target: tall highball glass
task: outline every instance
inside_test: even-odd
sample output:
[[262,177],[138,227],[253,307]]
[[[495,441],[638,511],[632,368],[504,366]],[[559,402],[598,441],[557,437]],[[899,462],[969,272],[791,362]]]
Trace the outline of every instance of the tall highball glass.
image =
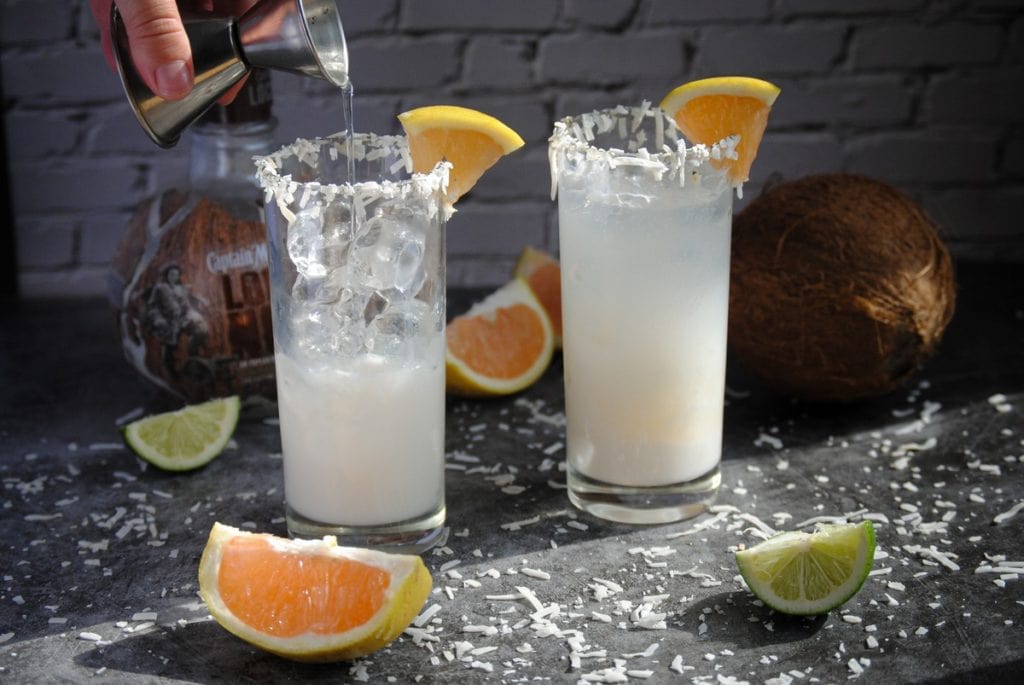
[[557,194],[563,305],[563,343],[569,497],[576,506],[599,517],[625,523],[665,523],[698,515],[714,500],[720,483],[732,205],[732,188],[713,158],[731,154],[735,139],[710,147],[688,144],[669,116],[646,105],[591,112],[556,122],[549,150],[553,182]]
[[428,174],[412,174],[405,138],[356,133],[350,150],[344,136],[298,141],[256,161],[260,180],[265,190],[279,415],[283,455],[287,527],[291,535],[304,537],[337,536],[340,543],[406,552],[423,551],[441,540],[444,529],[445,312],[444,193],[449,166],[443,163]]

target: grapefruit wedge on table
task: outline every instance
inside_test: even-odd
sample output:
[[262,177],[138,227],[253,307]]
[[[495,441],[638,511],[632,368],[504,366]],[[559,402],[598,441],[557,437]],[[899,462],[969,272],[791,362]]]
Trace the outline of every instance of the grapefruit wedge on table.
[[451,205],[476,184],[481,176],[502,157],[523,146],[525,142],[516,132],[494,117],[473,109],[447,105],[436,105],[417,108],[403,113],[398,116],[407,136],[414,172],[427,174],[438,162],[447,161],[452,164],[448,187],[448,201]]
[[761,142],[771,108],[781,91],[772,83],[754,78],[733,76],[702,79],[681,85],[666,95],[660,106],[676,123],[691,142],[708,145],[716,143],[731,135],[740,135],[736,150],[737,158],[714,162],[728,167],[729,179],[736,185],[749,179],[749,172]]
[[338,546],[333,536],[318,540],[291,540],[270,535],[246,532],[215,522],[201,558],[199,570],[199,591],[212,616],[227,630],[251,644],[284,657],[301,661],[323,662],[357,658],[376,651],[393,641],[415,618],[432,589],[432,578],[420,557]]
[[554,334],[546,310],[523,279],[515,278],[450,322],[446,332],[447,340],[446,379],[449,392],[466,396],[494,396],[510,394],[524,389],[536,381],[548,367],[554,351]]

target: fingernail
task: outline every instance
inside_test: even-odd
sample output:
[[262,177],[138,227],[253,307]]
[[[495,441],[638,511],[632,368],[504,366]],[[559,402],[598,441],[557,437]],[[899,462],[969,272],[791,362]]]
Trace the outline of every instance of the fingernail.
[[178,60],[164,64],[157,68],[156,75],[157,94],[166,99],[176,99],[185,96],[192,88],[192,78],[185,61]]

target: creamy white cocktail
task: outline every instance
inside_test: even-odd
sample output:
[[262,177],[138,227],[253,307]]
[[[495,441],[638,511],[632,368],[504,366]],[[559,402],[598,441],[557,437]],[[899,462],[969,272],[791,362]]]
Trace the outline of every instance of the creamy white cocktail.
[[267,197],[278,399],[289,533],[306,536],[336,535],[341,543],[413,551],[425,549],[441,539],[444,519],[445,283],[443,190],[447,180],[447,164],[426,175],[412,174],[404,137],[356,135],[351,149],[356,183],[350,183],[348,147],[343,136],[298,142],[256,162]]
[[320,522],[343,522],[352,527],[369,527],[411,520],[434,510],[443,499],[444,407],[444,365],[435,363],[417,367],[389,366],[386,362],[365,360],[346,367],[312,369],[281,353],[276,358],[276,367],[286,495],[290,508],[307,519]]
[[697,514],[713,499],[719,483],[724,395],[732,193],[724,174],[708,164],[711,157],[729,153],[730,140],[722,147],[687,146],[672,121],[656,108],[618,108],[558,121],[551,143],[552,174],[557,187],[562,291],[569,494],[574,503],[598,516],[632,523],[674,521]]

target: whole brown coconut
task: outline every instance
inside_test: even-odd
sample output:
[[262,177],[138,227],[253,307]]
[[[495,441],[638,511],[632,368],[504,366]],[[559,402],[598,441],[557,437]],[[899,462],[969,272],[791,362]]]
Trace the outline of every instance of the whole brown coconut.
[[816,401],[849,401],[877,396],[897,388],[931,355],[954,311],[955,283],[951,258],[922,209],[902,192],[877,180],[849,174],[814,175],[772,187],[735,217],[730,294],[729,343],[741,363],[773,388],[785,394]]

